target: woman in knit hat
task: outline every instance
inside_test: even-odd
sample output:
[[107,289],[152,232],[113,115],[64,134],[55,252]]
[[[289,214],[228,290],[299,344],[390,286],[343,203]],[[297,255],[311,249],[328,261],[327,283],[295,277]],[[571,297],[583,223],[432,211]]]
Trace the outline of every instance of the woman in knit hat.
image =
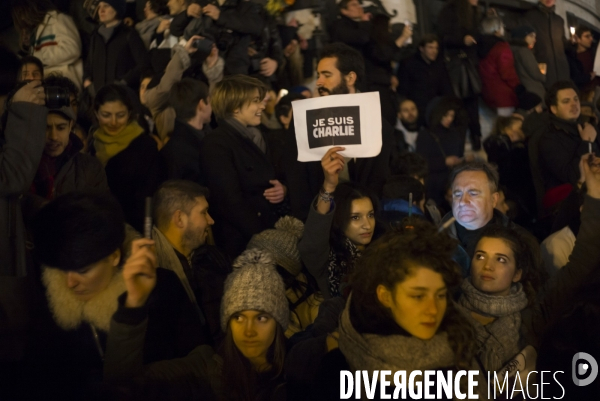
[[303,237],[298,246],[302,260],[315,279],[324,298],[328,298],[342,295],[344,284],[361,254],[371,242],[375,233],[376,225],[375,217],[379,208],[378,198],[366,188],[349,180],[347,161],[340,153],[345,149],[341,147],[333,147],[323,156],[321,163],[325,178],[322,188],[310,208]]
[[99,25],[92,33],[90,39],[89,52],[84,67],[84,88],[89,88],[93,83],[92,94],[109,84],[118,83],[129,85],[132,89],[137,90],[140,82],[141,74],[150,68],[148,53],[142,40],[135,28],[127,26],[123,22],[126,10],[126,0],[105,0],[99,2],[97,10]]
[[533,27],[527,25],[520,26],[511,30],[511,49],[514,56],[515,68],[520,81],[527,91],[537,94],[541,99],[545,99],[545,85],[546,79],[545,72],[537,62],[533,52],[536,41],[536,33]]
[[207,344],[197,348],[184,358],[143,365],[143,339],[146,326],[145,303],[156,281],[155,270],[155,258],[148,248],[141,248],[129,259],[135,259],[123,270],[128,292],[121,307],[122,316],[136,314],[135,319],[117,321],[116,316],[112,321],[108,348],[105,360],[105,378],[109,384],[122,387],[131,377],[136,377],[135,383],[141,386],[143,394],[157,395],[157,389],[165,390],[174,399],[263,400],[286,400],[283,365],[286,354],[286,340],[284,333],[289,323],[289,310],[283,282],[275,268],[275,263],[267,252],[249,249],[236,259],[233,265],[234,270],[228,277],[225,283],[221,309],[221,326],[226,336],[217,354]]
[[269,229],[253,236],[248,244],[246,249],[259,249],[269,252],[277,265],[277,270],[284,280],[290,311],[290,323],[285,334],[287,338],[306,329],[317,317],[322,297],[318,290],[317,283],[303,265],[298,248],[298,242],[302,237],[305,225],[299,220],[290,216],[284,216],[276,223],[274,229]]

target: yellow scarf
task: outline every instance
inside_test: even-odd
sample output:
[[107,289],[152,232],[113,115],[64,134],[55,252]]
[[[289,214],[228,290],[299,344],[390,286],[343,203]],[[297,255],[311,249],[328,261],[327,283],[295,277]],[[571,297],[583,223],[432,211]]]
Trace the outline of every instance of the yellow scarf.
[[128,147],[130,143],[144,132],[143,128],[135,120],[130,123],[120,132],[116,135],[109,135],[101,128],[97,129],[93,134],[94,140],[94,147],[96,151],[96,156],[101,162],[105,166],[110,159]]

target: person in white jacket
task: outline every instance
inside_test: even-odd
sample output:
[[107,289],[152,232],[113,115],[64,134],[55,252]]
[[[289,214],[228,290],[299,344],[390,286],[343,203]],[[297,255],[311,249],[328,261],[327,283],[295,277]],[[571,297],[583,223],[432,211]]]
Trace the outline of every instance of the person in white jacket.
[[43,62],[45,75],[55,74],[62,75],[74,81],[80,87],[82,83],[83,67],[81,56],[81,40],[74,21],[70,16],[57,12],[53,4],[48,0],[20,0],[14,4],[12,11],[13,21],[21,39],[21,47]]

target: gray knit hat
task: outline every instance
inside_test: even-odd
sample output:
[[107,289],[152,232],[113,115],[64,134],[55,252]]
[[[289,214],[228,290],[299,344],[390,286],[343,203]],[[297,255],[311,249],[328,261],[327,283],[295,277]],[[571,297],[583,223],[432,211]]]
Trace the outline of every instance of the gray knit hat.
[[221,327],[225,333],[229,320],[234,313],[246,310],[255,310],[267,312],[281,325],[284,331],[287,329],[289,321],[289,307],[282,278],[276,270],[274,261],[268,252],[261,250],[245,250],[233,263],[234,271],[230,273],[225,282],[223,299],[221,305]]
[[268,251],[273,257],[276,264],[282,267],[295,277],[301,272],[302,265],[298,247],[298,243],[303,234],[304,228],[304,224],[299,220],[290,216],[286,216],[279,219],[275,225],[275,229],[267,229],[253,236],[247,246],[247,249],[260,249]]

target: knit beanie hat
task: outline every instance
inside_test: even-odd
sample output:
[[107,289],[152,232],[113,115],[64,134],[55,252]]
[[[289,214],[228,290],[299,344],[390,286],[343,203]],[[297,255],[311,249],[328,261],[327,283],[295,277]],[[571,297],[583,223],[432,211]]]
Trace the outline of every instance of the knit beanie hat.
[[519,39],[523,40],[524,38],[530,34],[535,32],[535,29],[531,26],[527,25],[523,25],[515,28],[510,31],[512,39]]
[[292,275],[297,276],[301,271],[302,264],[298,248],[298,243],[303,234],[304,224],[299,220],[290,216],[286,216],[279,219],[275,225],[275,229],[267,229],[253,236],[247,245],[247,249],[259,249],[268,251],[272,256],[276,264],[282,267]]
[[221,330],[226,331],[229,320],[234,313],[249,310],[256,310],[268,313],[281,325],[285,332],[289,323],[289,307],[282,278],[276,270],[274,261],[269,253],[264,250],[245,250],[233,263],[234,270],[227,278],[224,285],[224,293],[221,305]]
[[117,19],[122,19],[125,17],[126,9],[126,0],[101,0],[104,2],[108,4],[113,8],[114,8],[117,14]]

